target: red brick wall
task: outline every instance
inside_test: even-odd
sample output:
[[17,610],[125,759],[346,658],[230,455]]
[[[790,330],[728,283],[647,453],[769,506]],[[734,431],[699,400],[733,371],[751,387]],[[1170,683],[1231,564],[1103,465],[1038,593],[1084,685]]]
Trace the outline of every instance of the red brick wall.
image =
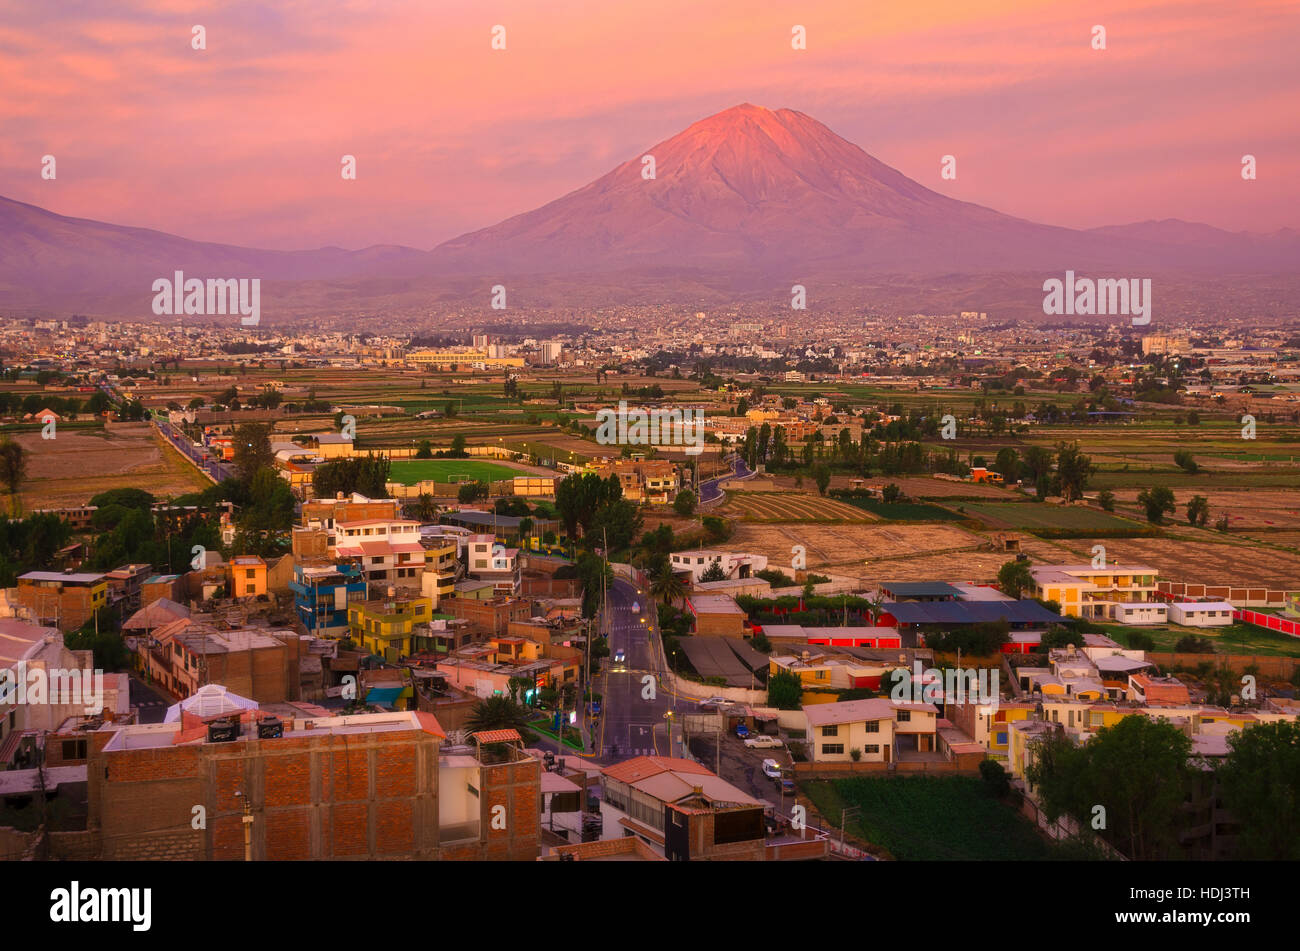
[[[438,738],[422,731],[406,730],[385,733],[292,737],[101,753],[91,762],[91,828],[100,838],[103,859],[179,858],[241,860],[244,856],[243,794],[252,805],[251,851],[253,859],[434,858],[438,834],[436,800]],[[206,808],[206,829],[191,829],[192,808],[198,804]]]

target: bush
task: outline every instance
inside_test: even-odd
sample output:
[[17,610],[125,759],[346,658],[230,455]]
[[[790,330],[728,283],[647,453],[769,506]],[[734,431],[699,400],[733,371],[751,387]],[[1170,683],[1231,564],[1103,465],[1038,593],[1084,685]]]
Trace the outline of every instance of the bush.
[[1207,639],[1193,635],[1188,635],[1178,640],[1175,646],[1175,653],[1215,653],[1214,645]]
[[979,767],[980,774],[990,792],[999,798],[1005,795],[1010,789],[1010,782],[1005,768],[998,762],[992,759],[985,759],[980,762]]

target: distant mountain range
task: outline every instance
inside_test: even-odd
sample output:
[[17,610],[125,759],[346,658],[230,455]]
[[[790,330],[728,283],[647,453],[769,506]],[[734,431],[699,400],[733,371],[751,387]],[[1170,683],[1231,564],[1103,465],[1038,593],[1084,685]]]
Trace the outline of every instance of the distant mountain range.
[[933,192],[882,163],[803,113],[743,104],[705,119],[642,153],[653,157],[655,176],[647,179],[641,154],[593,182],[535,210],[447,241],[429,252],[400,246],[280,252],[198,242],[154,231],[55,215],[31,205],[0,198],[0,313],[29,310],[148,316],[154,280],[180,270],[190,277],[262,277],[263,310],[268,320],[327,307],[348,308],[466,303],[486,306],[491,284],[507,284],[512,306],[596,306],[602,303],[724,303],[787,294],[793,282],[807,285],[811,312],[819,299],[881,308],[1041,312],[1041,280],[1068,270],[1111,277],[1171,276],[1156,302],[1171,302],[1170,282],[1197,301],[1216,288],[1231,299],[1243,286],[1268,286],[1264,307],[1294,309],[1300,268],[1300,232],[1290,228],[1268,234],[1236,233],[1171,219],[1080,231],[1035,223]]

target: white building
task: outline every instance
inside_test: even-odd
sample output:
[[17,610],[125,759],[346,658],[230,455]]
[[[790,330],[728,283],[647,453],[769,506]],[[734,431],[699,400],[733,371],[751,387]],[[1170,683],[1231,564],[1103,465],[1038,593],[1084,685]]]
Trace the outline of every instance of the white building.
[[693,582],[698,582],[713,564],[720,565],[725,579],[748,578],[767,568],[768,560],[766,556],[748,553],[740,553],[717,550],[695,550],[675,553],[671,555],[671,565],[675,572],[689,572]]
[[1226,626],[1233,623],[1234,606],[1225,601],[1217,601],[1199,602],[1170,602],[1167,607],[1169,620],[1177,624],[1194,627]]
[[424,548],[420,543],[420,523],[414,520],[396,519],[365,519],[335,523],[330,554],[342,558],[354,558],[359,561],[367,582],[420,589],[425,560]]

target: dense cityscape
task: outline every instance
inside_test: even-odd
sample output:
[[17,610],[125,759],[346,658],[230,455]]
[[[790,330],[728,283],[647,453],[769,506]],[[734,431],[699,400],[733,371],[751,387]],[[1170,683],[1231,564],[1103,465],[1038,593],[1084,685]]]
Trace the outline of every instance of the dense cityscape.
[[[783,886],[891,887],[949,899],[945,862],[991,886],[1042,861],[1081,910],[1065,913],[1038,894],[1009,908],[1015,925],[1249,927],[1284,906],[1275,863],[1300,860],[1300,302],[1294,125],[1259,83],[1291,66],[1298,23],[1284,4],[1252,0],[1241,17],[1157,2],[1140,11],[1041,3],[875,14],[820,0],[789,25],[760,10],[669,7],[661,22],[622,9],[474,12],[437,4],[250,4],[180,12],[153,0],[109,12],[19,10],[0,35],[0,71],[33,106],[0,105],[13,130],[0,152],[0,852],[42,925],[193,934],[194,898],[241,885],[248,896],[289,894],[285,862],[362,862],[435,873],[456,862],[454,889],[426,904],[439,921],[502,884],[500,862],[537,871],[538,892],[593,930],[634,915],[673,924],[682,868],[662,896],[638,865],[727,861]],[[608,886],[650,884],[644,906],[588,893],[567,862],[624,862]],[[379,917],[355,900],[336,936],[372,935]]]

